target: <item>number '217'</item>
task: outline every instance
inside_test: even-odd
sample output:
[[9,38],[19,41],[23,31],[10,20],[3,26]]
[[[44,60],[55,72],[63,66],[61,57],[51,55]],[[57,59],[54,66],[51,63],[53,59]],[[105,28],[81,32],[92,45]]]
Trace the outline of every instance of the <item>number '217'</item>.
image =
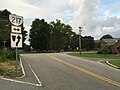
[[21,20],[21,18],[16,17],[12,17],[12,21],[13,23],[17,23],[20,24]]

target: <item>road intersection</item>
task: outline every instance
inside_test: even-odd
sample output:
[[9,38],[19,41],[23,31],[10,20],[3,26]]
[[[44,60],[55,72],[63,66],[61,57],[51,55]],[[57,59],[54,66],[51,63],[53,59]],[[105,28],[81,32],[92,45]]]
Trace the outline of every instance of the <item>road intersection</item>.
[[[119,90],[120,88],[120,72],[117,70],[113,69],[108,66],[104,65],[102,65],[94,61],[87,59],[71,56],[67,55],[63,53],[50,53],[48,54],[23,54],[22,57],[23,66],[25,70],[25,77],[24,77],[20,79],[17,78],[15,81],[6,80],[4,79],[0,79],[0,90],[33,90],[34,87],[34,90]],[[3,87],[6,85],[7,83],[7,87]]]

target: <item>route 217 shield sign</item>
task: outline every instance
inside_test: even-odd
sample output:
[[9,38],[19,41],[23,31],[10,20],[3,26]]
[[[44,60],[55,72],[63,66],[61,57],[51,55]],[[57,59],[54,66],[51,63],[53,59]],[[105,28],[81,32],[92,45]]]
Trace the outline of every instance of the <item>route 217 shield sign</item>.
[[11,47],[14,48],[18,48],[16,47],[22,48],[22,34],[15,34],[11,33]]
[[11,15],[10,13],[9,18],[10,21],[13,25],[18,26],[22,25],[23,21],[23,17],[21,16],[16,15],[12,14]]

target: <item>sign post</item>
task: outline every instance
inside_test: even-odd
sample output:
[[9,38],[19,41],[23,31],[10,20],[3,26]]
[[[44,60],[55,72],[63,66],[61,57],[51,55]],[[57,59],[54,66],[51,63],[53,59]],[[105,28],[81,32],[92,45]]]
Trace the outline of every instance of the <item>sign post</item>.
[[22,48],[22,36],[21,32],[22,34],[21,27],[22,23],[23,25],[23,18],[24,17],[20,16],[14,14],[10,14],[9,17],[9,19],[12,25],[11,28],[11,46],[12,48],[16,48],[16,76],[18,76],[18,72],[17,74],[18,70],[18,48]]

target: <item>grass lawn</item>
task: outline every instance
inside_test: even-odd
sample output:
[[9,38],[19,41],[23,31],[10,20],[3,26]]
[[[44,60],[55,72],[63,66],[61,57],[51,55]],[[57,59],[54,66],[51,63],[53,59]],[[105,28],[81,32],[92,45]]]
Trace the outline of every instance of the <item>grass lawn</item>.
[[114,59],[116,60],[111,60],[108,62],[114,65],[119,67],[120,69],[120,59]]
[[70,55],[81,57],[88,57],[93,58],[97,58],[110,59],[120,59],[120,55],[110,54],[102,54],[90,53],[82,53],[81,55],[78,53],[67,53]]
[[81,57],[95,58],[108,59],[112,60],[108,62],[110,62],[110,63],[119,67],[120,67],[120,55],[112,54],[103,54],[89,53],[82,53],[81,55],[78,53],[74,53],[76,52],[72,53],[67,53],[70,55]]

